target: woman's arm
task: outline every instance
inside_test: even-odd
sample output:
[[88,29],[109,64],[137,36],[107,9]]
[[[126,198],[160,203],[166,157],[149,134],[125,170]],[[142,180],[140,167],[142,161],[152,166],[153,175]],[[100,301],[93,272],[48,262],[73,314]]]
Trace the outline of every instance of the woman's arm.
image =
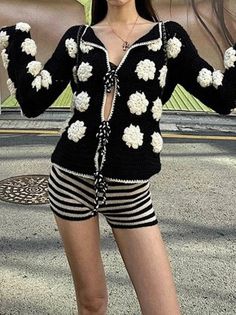
[[189,92],[200,100],[207,106],[222,115],[228,115],[236,106],[236,44],[225,51],[224,58],[224,64],[225,68],[224,72],[217,70],[203,59],[199,55],[197,50],[185,29],[178,23],[174,21],[167,21],[165,23],[167,35],[167,53],[168,59],[167,86],[169,81],[170,85],[174,86],[179,83],[181,85]]
[[66,87],[70,81],[72,76],[72,69],[75,62],[77,50],[76,38],[78,27],[77,25],[72,26],[64,33],[51,57],[44,65],[40,62],[35,60],[35,56],[37,52],[37,47],[33,39],[31,39],[30,29],[30,25],[26,23],[20,22],[15,25],[2,27],[0,30],[0,46],[3,65],[7,70],[9,78],[7,82],[11,94],[15,96],[20,105],[24,115],[27,117],[37,117],[42,113],[53,103]]

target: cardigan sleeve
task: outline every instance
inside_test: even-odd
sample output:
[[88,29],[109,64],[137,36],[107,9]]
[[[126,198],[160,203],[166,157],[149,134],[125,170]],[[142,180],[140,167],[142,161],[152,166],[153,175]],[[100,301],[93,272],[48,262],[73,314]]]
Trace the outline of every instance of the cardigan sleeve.
[[0,29],[0,43],[1,55],[4,67],[7,71],[8,75],[7,85],[11,95],[15,95],[25,117],[37,117],[42,113],[53,103],[66,87],[70,81],[72,76],[72,69],[75,62],[77,50],[76,37],[77,25],[71,26],[64,34],[58,43],[56,48],[51,56],[44,65],[40,61],[36,61],[35,56],[37,52],[37,47],[35,41],[31,38],[30,27],[28,23],[20,22],[12,26],[5,26]]
[[217,70],[199,55],[197,50],[185,29],[178,23],[174,21],[165,21],[167,40],[167,44],[166,48],[167,56],[167,84],[173,88],[176,84],[180,84],[189,92],[214,111],[222,115],[228,115],[236,106],[236,43],[224,52],[224,71]]

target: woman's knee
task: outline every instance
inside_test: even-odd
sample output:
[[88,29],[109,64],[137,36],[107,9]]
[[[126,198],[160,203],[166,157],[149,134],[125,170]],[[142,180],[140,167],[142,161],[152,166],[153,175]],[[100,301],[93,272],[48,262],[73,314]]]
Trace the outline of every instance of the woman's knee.
[[99,315],[105,315],[107,310],[108,302],[108,296],[107,292],[103,292],[103,293],[99,295],[97,293],[96,295],[87,293],[80,292],[79,297],[79,314],[84,315],[94,314]]

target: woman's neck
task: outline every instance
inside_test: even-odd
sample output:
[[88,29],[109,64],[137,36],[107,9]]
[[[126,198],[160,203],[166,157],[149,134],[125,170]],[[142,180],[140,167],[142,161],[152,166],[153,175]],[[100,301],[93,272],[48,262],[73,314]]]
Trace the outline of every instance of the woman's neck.
[[118,6],[118,5],[109,4],[109,1],[108,4],[108,11],[106,16],[103,21],[103,22],[107,23],[108,21],[113,25],[118,25],[123,24],[121,25],[128,24],[126,25],[132,24],[134,23],[137,17],[138,13],[136,9],[135,2],[136,1],[130,1],[126,3],[126,4]]

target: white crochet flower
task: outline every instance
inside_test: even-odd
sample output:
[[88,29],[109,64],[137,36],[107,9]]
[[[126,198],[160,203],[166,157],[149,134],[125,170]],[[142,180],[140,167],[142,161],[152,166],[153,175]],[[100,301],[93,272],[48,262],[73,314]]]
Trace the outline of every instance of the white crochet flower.
[[152,139],[151,144],[153,147],[153,152],[158,153],[162,150],[163,146],[163,139],[159,132],[155,132],[151,135]]
[[165,86],[166,82],[167,71],[168,69],[166,65],[165,65],[159,70],[160,74],[159,77],[158,77],[160,85],[162,88]]
[[6,31],[1,31],[0,34],[0,50],[1,50],[8,47],[9,43],[9,34],[8,36]]
[[170,58],[176,58],[180,52],[181,50],[182,44],[180,40],[174,36],[174,37],[169,39],[167,42],[167,57]]
[[73,38],[68,38],[70,39],[66,39],[65,44],[66,47],[69,55],[71,58],[75,58],[76,56],[76,54],[78,50],[77,44]]
[[222,85],[223,77],[224,79],[224,74],[219,70],[214,70],[212,74],[212,81],[213,85],[217,90],[218,86]]
[[153,105],[151,109],[151,110],[153,114],[153,118],[158,121],[159,120],[160,120],[162,113],[162,107],[163,105],[161,99],[158,97],[154,102],[153,100]]
[[155,52],[159,50],[160,50],[160,49],[162,45],[162,40],[163,39],[159,38],[158,39],[151,43],[147,45],[149,51],[150,50],[155,51]]
[[42,85],[42,79],[41,75],[37,75],[39,76],[36,76],[34,80],[33,80],[31,84],[34,89],[35,87],[37,92],[38,91],[41,89]]
[[22,42],[21,46],[22,50],[22,52],[24,52],[28,55],[30,55],[35,56],[37,52],[37,48],[36,44],[34,40],[30,38],[27,38]]
[[232,47],[231,47],[227,49],[224,54],[224,65],[226,69],[229,69],[231,67],[235,67],[236,57],[236,50]]
[[82,138],[84,137],[85,133],[85,132],[87,128],[84,124],[84,122],[82,121],[77,120],[76,122],[72,123],[68,129],[67,128],[68,138],[71,140],[75,142],[77,142]]
[[132,148],[136,149],[143,144],[143,136],[144,134],[140,131],[140,127],[138,126],[139,125],[135,126],[132,124],[130,124],[130,126],[125,128],[124,131],[124,133],[122,137],[122,140],[125,141],[125,142],[128,147],[132,147]]
[[92,75],[92,71],[93,67],[87,62],[82,62],[78,68],[77,73],[78,79],[81,81],[87,81],[89,77],[93,76]]
[[42,70],[40,74],[41,74],[42,79],[41,84],[42,82],[42,87],[45,87],[47,89],[50,87],[48,86],[52,84],[52,78],[50,73],[46,70]]
[[17,30],[21,30],[23,32],[29,32],[31,28],[31,26],[27,23],[23,22],[19,22],[17,23],[16,24],[15,29]]
[[7,85],[11,95],[14,96],[16,93],[16,89],[13,81],[9,78],[7,81]]
[[141,60],[137,65],[135,72],[137,73],[139,79],[142,79],[146,81],[150,79],[153,80],[155,75],[156,70],[155,63],[152,61],[148,59],[144,59],[146,60]]
[[146,97],[143,91],[141,94],[140,92],[136,92],[132,94],[131,94],[127,103],[127,104],[129,108],[131,113],[138,115],[140,115],[145,112],[146,112],[149,102]]
[[89,53],[89,51],[94,49],[94,47],[88,44],[84,43],[84,42],[82,39],[80,43],[80,48],[83,53]]
[[86,111],[89,106],[90,99],[91,97],[89,96],[87,92],[82,91],[82,92],[76,95],[76,91],[73,95],[74,100],[74,104],[75,108],[81,112],[82,112]]
[[37,61],[33,61],[29,62],[26,68],[29,70],[27,72],[34,76],[34,77],[38,75],[43,68],[43,64],[42,66],[41,62]]
[[4,68],[7,69],[8,65],[10,60],[9,60],[7,52],[6,54],[6,49],[3,49],[1,53],[1,55],[3,63]]
[[207,68],[203,68],[199,73],[197,78],[197,82],[203,87],[207,87],[211,85],[212,85],[212,71],[208,70]]

